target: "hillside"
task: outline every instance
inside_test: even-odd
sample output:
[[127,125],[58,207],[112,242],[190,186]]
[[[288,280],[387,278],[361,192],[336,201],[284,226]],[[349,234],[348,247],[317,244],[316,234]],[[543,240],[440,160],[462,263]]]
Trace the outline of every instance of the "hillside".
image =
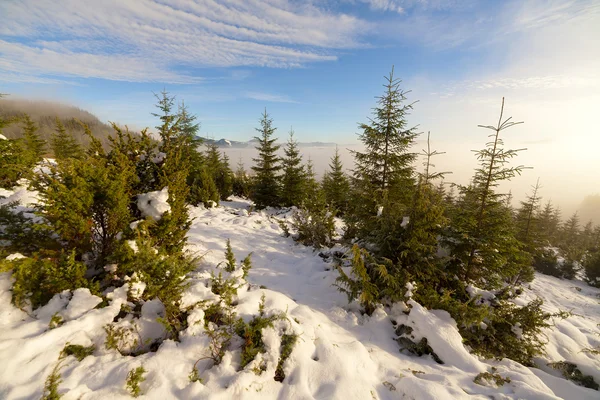
[[[263,330],[266,352],[261,356],[266,370],[240,369],[239,343],[215,366],[208,355],[210,344],[202,321],[207,318],[201,309],[188,316],[188,328],[182,332],[179,343],[168,339],[156,350],[134,357],[123,357],[104,346],[108,334],[102,328],[114,320],[124,327],[131,322],[119,312],[127,301],[127,293],[121,288],[113,291],[108,306],[86,289],[57,295],[45,306],[28,315],[10,304],[11,273],[0,274],[0,358],[5,364],[4,374],[0,374],[0,397],[4,399],[40,398],[46,377],[52,373],[65,343],[96,346],[94,352],[80,361],[70,355],[61,362],[59,391],[66,399],[130,398],[126,388],[127,372],[143,364],[146,378],[140,385],[142,398],[178,399],[183,398],[214,399],[416,399],[598,399],[598,391],[584,388],[564,379],[559,372],[548,367],[547,363],[565,360],[576,363],[583,372],[600,380],[600,359],[581,350],[600,344],[596,324],[600,319],[599,290],[578,281],[562,280],[538,274],[527,290],[514,301],[521,303],[541,296],[547,311],[570,310],[573,315],[544,331],[548,341],[547,354],[535,360],[540,369],[528,367],[507,359],[500,361],[482,359],[469,353],[462,342],[454,321],[445,311],[428,310],[413,302],[409,317],[398,308],[378,308],[372,316],[363,315],[332,286],[337,275],[331,259],[285,237],[275,219],[290,217],[284,210],[249,212],[250,201],[235,198],[216,208],[195,207],[190,211],[194,221],[188,234],[190,250],[204,255],[184,295],[185,305],[214,297],[210,289],[211,273],[223,270],[216,265],[224,261],[225,240],[230,239],[239,260],[252,250],[254,267],[250,271],[248,282],[239,288],[235,310],[245,320],[250,320],[264,294],[266,316],[284,312],[287,319]],[[417,336],[426,337],[443,364],[439,364],[429,355],[418,357],[399,351],[394,323],[412,326]],[[137,333],[143,341],[161,331],[155,317],[160,313],[159,302],[151,301],[143,305]],[[285,378],[279,383],[274,377],[280,352],[280,330],[299,334],[298,340],[284,366]],[[21,188],[0,193],[8,198],[0,201],[22,200],[24,204],[35,200],[34,194]],[[476,375],[493,370],[510,381],[498,386],[486,381],[475,383]],[[65,323],[49,330],[50,320],[58,314]],[[188,376],[195,362],[200,378],[192,383]]]
[[[96,116],[89,112],[73,106],[55,102],[36,100],[13,99],[9,97],[0,98],[0,117],[10,117],[22,115],[24,113],[28,114],[39,128],[39,135],[47,142],[55,131],[55,119],[59,118],[68,131],[82,144],[87,145],[89,141],[84,134],[84,130],[76,120],[78,120],[87,125],[95,136],[101,140],[103,144],[108,144],[108,137],[113,131],[111,126],[99,120]],[[22,131],[22,126],[18,122],[9,126],[3,130],[3,134],[8,138],[12,139],[21,137]]]

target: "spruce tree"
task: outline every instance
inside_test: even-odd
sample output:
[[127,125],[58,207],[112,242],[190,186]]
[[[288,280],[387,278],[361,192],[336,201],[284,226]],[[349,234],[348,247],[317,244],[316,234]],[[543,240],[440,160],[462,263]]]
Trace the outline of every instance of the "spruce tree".
[[240,156],[237,166],[236,170],[233,177],[233,193],[234,195],[246,198],[250,196],[250,180],[247,174],[243,163]]
[[409,128],[406,118],[412,108],[412,104],[406,104],[406,92],[400,89],[401,80],[394,78],[393,68],[384,85],[385,93],[378,98],[378,106],[374,108],[370,124],[360,124],[359,140],[365,145],[365,152],[352,151],[355,158],[355,164],[353,180],[353,196],[352,209],[348,217],[349,227],[347,234],[354,234],[367,239],[378,230],[378,225],[380,221],[390,215],[405,215],[415,182],[413,162],[417,155],[409,151],[418,135],[414,127]]
[[159,178],[153,190],[161,190],[168,187],[168,202],[170,209],[155,225],[151,227],[152,235],[158,239],[156,245],[168,253],[180,253],[185,246],[187,232],[190,226],[187,204],[189,190],[187,179],[190,167],[190,160],[187,156],[190,152],[193,145],[182,129],[182,117],[174,112],[175,97],[169,95],[167,91],[162,91],[160,95],[155,95],[157,102],[156,106],[160,112],[151,114],[160,119],[162,123],[156,127],[160,136],[161,141],[158,147],[157,162],[159,169]]
[[556,218],[556,211],[550,200],[548,200],[543,207],[539,212],[537,216],[539,238],[541,246],[549,246],[552,244],[556,244],[556,235],[560,222],[560,220]]
[[285,148],[285,156],[282,160],[283,173],[282,182],[281,205],[286,207],[299,206],[302,204],[305,194],[304,189],[305,177],[305,173],[297,141],[294,140],[294,132],[291,128],[289,138]]
[[19,180],[24,177],[26,170],[23,160],[23,147],[20,139],[14,140],[0,138],[0,187],[5,188],[11,188],[16,185]]
[[427,150],[423,150],[424,162],[424,171],[419,174],[417,187],[414,192],[409,214],[404,227],[398,234],[402,239],[400,246],[393,253],[393,257],[399,260],[404,269],[408,271],[412,279],[417,279],[421,282],[428,283],[437,280],[440,263],[436,255],[438,248],[438,238],[448,221],[444,214],[443,198],[434,185],[435,180],[443,178],[448,172],[433,172],[432,157],[445,153],[430,149],[430,136],[428,132],[427,141]]
[[564,224],[560,230],[560,247],[565,253],[567,259],[571,261],[579,261],[583,255],[584,251],[581,244],[580,218],[579,217],[578,212],[575,212]]
[[218,177],[217,182],[218,186],[220,189],[220,199],[224,201],[228,199],[232,195],[233,191],[233,172],[230,167],[229,158],[227,154],[223,153],[222,158],[221,166]]
[[25,115],[23,119],[24,124],[23,135],[21,144],[22,146],[26,165],[31,168],[35,166],[38,162],[42,161],[45,151],[46,142],[37,134],[38,128],[28,115]]
[[229,165],[229,161],[226,155],[220,153],[217,145],[211,142],[208,147],[205,157],[206,168],[214,181],[219,193],[219,198],[222,200],[226,200],[232,193],[232,172]]
[[450,248],[451,258],[448,264],[449,271],[468,283],[473,283],[481,287],[494,288],[501,286],[503,281],[532,275],[527,271],[529,262],[520,248],[520,244],[514,236],[513,221],[510,209],[506,206],[506,194],[496,193],[496,188],[502,182],[522,173],[524,166],[511,167],[506,164],[522,150],[504,149],[500,133],[520,123],[512,122],[510,118],[503,120],[504,104],[503,98],[499,121],[496,126],[479,126],[492,131],[491,138],[484,149],[475,152],[480,165],[476,170],[471,186],[459,186],[461,198],[458,203],[443,244]]
[[[19,118],[15,117],[4,118],[0,116],[0,134],[2,134],[4,128],[18,121],[18,119]],[[6,94],[0,93],[0,99],[5,96],[6,96]]]
[[180,133],[185,144],[183,157],[189,160],[189,171],[186,180],[189,189],[188,198],[189,203],[195,205],[203,204],[208,205],[212,202],[218,203],[220,196],[213,177],[207,172],[206,161],[204,155],[199,149],[203,142],[202,138],[198,134],[201,125],[197,121],[197,116],[189,112],[187,105],[182,101],[178,107],[178,114],[180,121]]
[[538,228],[538,216],[540,205],[539,188],[540,190],[539,177],[536,185],[532,187],[533,191],[532,194],[527,196],[525,201],[520,201],[520,207],[517,211],[516,216],[516,238],[522,242],[530,253],[533,253],[539,245]]
[[56,118],[55,122],[56,126],[56,132],[51,137],[50,146],[56,160],[61,161],[70,159],[81,158],[84,152],[80,145],[72,135],[68,133],[59,118]]
[[339,152],[337,145],[329,166],[329,170],[323,175],[322,186],[328,206],[329,205],[337,210],[339,215],[344,215],[348,208],[350,187],[348,178],[344,172]]
[[258,141],[257,149],[259,153],[258,158],[253,159],[255,165],[251,167],[255,173],[252,198],[258,208],[263,208],[269,206],[278,206],[280,203],[281,179],[278,173],[281,169],[280,160],[276,153],[280,146],[275,144],[277,139],[272,137],[276,129],[272,124],[272,120],[265,110],[260,121],[261,127],[255,129],[261,135],[254,138]]

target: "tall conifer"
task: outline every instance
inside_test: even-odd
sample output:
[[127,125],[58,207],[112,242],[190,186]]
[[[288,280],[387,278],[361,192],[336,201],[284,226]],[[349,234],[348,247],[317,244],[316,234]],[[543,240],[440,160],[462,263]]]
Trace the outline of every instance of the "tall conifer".
[[343,165],[340,156],[338,147],[336,146],[335,152],[329,165],[329,170],[324,174],[322,183],[327,203],[336,209],[341,216],[346,212],[348,206],[350,186],[348,178],[344,172]]
[[80,145],[71,134],[68,133],[59,118],[56,118],[55,122],[56,126],[56,132],[52,135],[50,144],[55,160],[65,160],[75,158],[81,158],[83,155],[83,150]]
[[251,167],[255,173],[253,192],[252,197],[258,208],[263,208],[269,206],[278,206],[280,203],[281,179],[278,173],[281,169],[280,160],[276,153],[280,146],[275,144],[277,139],[272,137],[276,129],[272,124],[273,122],[265,110],[260,121],[260,128],[255,128],[260,135],[254,138],[258,141],[257,149],[259,154],[257,158],[253,159],[255,165]]
[[384,94],[378,98],[378,105],[373,110],[373,115],[368,124],[360,124],[359,140],[365,145],[365,152],[353,151],[355,162],[353,181],[353,198],[352,207],[347,219],[349,227],[347,234],[368,238],[379,230],[378,226],[382,219],[392,215],[401,218],[406,213],[415,182],[413,162],[417,155],[409,151],[418,135],[414,127],[408,127],[407,117],[413,105],[406,103],[406,92],[400,89],[401,80],[394,78],[393,69],[386,79]]
[[285,148],[285,156],[282,160],[283,171],[282,182],[281,204],[286,207],[295,206],[299,206],[303,201],[305,193],[304,191],[305,173],[297,141],[294,138],[294,132],[291,128],[289,138]]
[[485,148],[475,152],[480,165],[476,170],[471,186],[459,186],[461,198],[454,213],[445,242],[451,253],[451,257],[448,267],[461,279],[468,283],[473,283],[480,286],[492,288],[501,286],[503,281],[520,276],[532,276],[523,272],[530,262],[520,249],[520,245],[514,236],[513,219],[510,211],[506,205],[506,194],[496,193],[496,188],[502,182],[522,173],[524,166],[511,167],[506,164],[522,150],[504,149],[500,133],[520,123],[507,119],[503,120],[504,104],[503,98],[499,121],[496,126],[479,126],[493,131]]

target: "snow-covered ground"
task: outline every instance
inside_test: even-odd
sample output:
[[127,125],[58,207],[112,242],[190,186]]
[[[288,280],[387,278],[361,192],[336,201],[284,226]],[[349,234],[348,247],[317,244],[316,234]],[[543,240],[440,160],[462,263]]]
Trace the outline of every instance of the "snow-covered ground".
[[[59,387],[64,399],[97,399],[130,398],[125,386],[127,372],[142,364],[147,372],[142,388],[142,397],[156,399],[186,398],[227,399],[525,399],[600,399],[600,392],[578,386],[545,365],[549,362],[566,360],[576,363],[583,373],[591,375],[600,383],[600,357],[580,351],[600,344],[600,291],[583,283],[539,275],[521,298],[523,302],[541,296],[548,311],[568,310],[574,314],[546,332],[548,339],[547,356],[536,360],[542,369],[528,368],[509,360],[498,361],[482,360],[466,351],[453,321],[446,312],[425,309],[413,302],[410,315],[406,316],[399,307],[389,310],[378,309],[371,317],[362,316],[333,285],[337,275],[335,269],[315,251],[284,237],[276,220],[267,212],[247,212],[249,202],[236,198],[214,209],[194,208],[191,212],[194,221],[189,233],[189,249],[203,256],[183,299],[188,305],[215,296],[206,285],[211,272],[224,259],[225,241],[229,238],[238,261],[251,252],[253,265],[246,285],[238,291],[237,314],[247,320],[257,313],[261,296],[265,294],[267,313],[287,312],[287,327],[300,336],[284,368],[286,379],[281,383],[274,380],[280,345],[279,324],[262,332],[268,353],[262,355],[268,369],[258,376],[248,368],[239,372],[240,356],[234,345],[217,367],[208,359],[197,363],[201,382],[190,382],[188,376],[195,361],[207,355],[209,342],[202,329],[203,310],[194,311],[188,319],[189,327],[181,336],[181,342],[165,341],[157,351],[134,357],[126,357],[104,347],[105,334],[103,327],[117,315],[126,296],[125,289],[114,291],[109,307],[95,308],[101,299],[80,288],[71,296],[57,296],[32,317],[10,304],[10,273],[0,274],[0,399],[25,399],[41,397],[44,382],[54,366],[65,343],[97,346],[94,354],[79,362],[72,357],[65,358],[61,372],[63,381]],[[438,364],[429,356],[418,357],[400,353],[391,319],[413,327],[416,335],[425,337],[444,364]],[[157,305],[149,302],[144,305],[139,329],[142,338],[156,330]],[[512,381],[499,387],[478,385],[472,381],[479,372],[491,371],[492,366],[503,377]],[[55,329],[48,329],[51,316],[58,311],[66,322]],[[28,194],[2,192],[14,199]]]

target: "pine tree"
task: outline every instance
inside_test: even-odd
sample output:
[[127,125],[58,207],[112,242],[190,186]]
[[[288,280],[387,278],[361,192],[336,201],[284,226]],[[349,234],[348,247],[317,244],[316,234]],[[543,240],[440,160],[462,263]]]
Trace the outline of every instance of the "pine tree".
[[394,68],[386,79],[385,94],[378,99],[378,107],[374,108],[374,118],[370,120],[370,124],[360,124],[361,132],[358,139],[366,146],[366,153],[353,151],[355,159],[355,174],[358,179],[366,180],[377,190],[381,191],[398,186],[401,190],[407,183],[412,185],[414,169],[411,165],[417,154],[408,152],[418,135],[413,128],[408,128],[406,118],[412,108],[412,104],[403,104],[406,100],[406,93],[399,88],[401,81],[393,76]]
[[432,163],[432,157],[443,154],[430,148],[430,135],[428,131],[427,142],[427,150],[423,150],[424,162],[424,171],[419,175],[417,187],[414,193],[410,209],[409,217],[403,231],[399,232],[402,238],[402,242],[399,249],[396,249],[394,256],[399,260],[401,264],[410,274],[412,278],[416,278],[421,282],[436,281],[440,265],[436,255],[438,248],[438,238],[448,221],[444,214],[443,198],[437,189],[433,186],[433,182],[438,179],[442,179],[448,172],[433,172],[432,168],[436,166]]
[[[3,129],[12,124],[18,121],[18,118],[16,117],[12,117],[6,118],[0,117],[0,134],[4,133],[3,132]],[[0,93],[0,99],[5,96],[6,96],[6,94]]]
[[565,253],[567,259],[571,261],[579,261],[583,255],[583,250],[580,238],[581,234],[580,229],[580,219],[577,211],[575,212],[563,225],[560,231],[560,246]]
[[252,198],[258,208],[263,208],[269,206],[278,206],[280,203],[280,177],[278,173],[282,167],[279,163],[280,160],[276,153],[280,146],[275,144],[276,138],[271,138],[276,129],[272,125],[272,120],[265,110],[260,121],[261,127],[255,129],[261,134],[256,139],[258,143],[257,149],[259,153],[259,157],[252,160],[256,163],[252,168],[255,173],[253,192]]
[[303,201],[305,195],[304,191],[305,173],[297,141],[294,140],[294,132],[291,128],[289,138],[285,148],[285,156],[282,160],[283,173],[282,180],[281,204],[286,207],[299,206]]
[[233,193],[234,195],[246,198],[250,196],[250,180],[247,174],[243,163],[240,156],[237,166],[233,179]]
[[229,166],[229,161],[226,155],[220,153],[216,144],[212,143],[208,145],[208,147],[205,158],[207,170],[213,179],[218,190],[220,199],[225,201],[232,193],[232,172]]
[[56,118],[55,125],[56,123],[56,133],[52,135],[50,146],[56,160],[62,161],[64,160],[80,158],[83,156],[83,150],[79,144],[72,135],[68,134],[60,119]]
[[539,237],[540,245],[545,246],[549,246],[552,244],[556,244],[556,235],[560,222],[557,218],[556,211],[549,199],[537,215]]
[[190,166],[190,159],[186,156],[190,154],[190,147],[194,145],[189,141],[189,137],[182,131],[181,116],[174,112],[175,97],[169,95],[167,91],[162,91],[160,95],[154,95],[158,99],[156,106],[161,112],[152,114],[160,119],[162,123],[156,127],[161,139],[158,149],[158,157],[160,169],[159,178],[154,190],[161,190],[168,187],[168,202],[170,209],[155,225],[151,227],[152,235],[158,239],[156,245],[170,254],[181,252],[185,246],[187,232],[190,226],[187,204],[189,189],[187,182]]
[[24,162],[23,147],[20,139],[13,140],[0,138],[0,187],[9,189],[16,185],[19,180],[24,177],[27,170]]
[[23,120],[24,124],[23,136],[21,144],[23,148],[24,158],[25,158],[24,162],[29,168],[33,168],[36,164],[42,160],[45,153],[45,141],[41,139],[37,132],[38,128],[28,115],[25,115]]
[[316,174],[314,170],[314,165],[310,156],[305,167],[305,171],[306,171],[303,185],[305,193],[305,199],[302,204],[303,207],[309,209],[325,208],[326,204],[325,195],[316,178]]
[[501,132],[520,123],[511,122],[511,117],[503,121],[504,103],[503,98],[498,126],[479,126],[493,131],[491,139],[484,149],[476,152],[480,165],[476,170],[471,186],[459,186],[461,198],[458,203],[447,233],[444,243],[450,250],[451,258],[447,268],[467,283],[473,283],[482,287],[494,288],[502,285],[503,280],[514,279],[520,275],[531,276],[530,271],[524,273],[529,261],[520,249],[520,245],[514,236],[512,215],[505,202],[506,196],[495,191],[499,183],[520,174],[525,166],[508,167],[507,163],[518,154],[519,150],[507,150],[503,148],[503,141],[500,137]]
[[343,167],[339,153],[338,147],[336,145],[335,153],[329,165],[329,170],[324,174],[322,184],[327,204],[336,209],[339,215],[344,215],[348,207],[350,186],[348,178],[344,172]]
[[516,217],[516,238],[522,242],[530,253],[533,253],[539,245],[538,228],[538,216],[541,198],[538,193],[541,187],[538,180],[536,185],[532,187],[533,191],[532,194],[527,196],[525,201],[520,201],[520,207],[517,212]]
[[230,167],[229,158],[224,152],[223,156],[220,169],[219,174],[217,181],[218,186],[220,189],[220,199],[224,201],[228,199],[232,195],[233,191],[233,172]]
[[394,262],[399,262],[404,269],[408,271],[413,278],[417,277],[422,281],[426,281],[434,277],[437,266],[436,256],[438,245],[438,237],[447,222],[444,212],[443,199],[433,185],[434,181],[444,176],[448,172],[433,172],[432,157],[443,153],[430,149],[430,137],[428,133],[427,150],[423,150],[423,155],[425,159],[423,163],[424,171],[418,174],[418,182],[409,206],[408,216],[404,216],[400,214],[391,216],[382,221],[376,242],[378,245],[377,254]]
[[405,213],[415,184],[413,162],[417,155],[409,151],[418,135],[414,128],[408,128],[406,118],[412,108],[412,104],[405,104],[407,94],[399,88],[401,81],[394,78],[393,67],[390,76],[386,77],[385,92],[378,100],[378,105],[373,111],[374,116],[368,124],[361,124],[359,138],[365,147],[365,152],[353,151],[355,162],[353,181],[353,206],[348,217],[349,228],[347,234],[355,233],[362,238],[367,238],[378,230],[377,225],[384,218],[389,215]]

